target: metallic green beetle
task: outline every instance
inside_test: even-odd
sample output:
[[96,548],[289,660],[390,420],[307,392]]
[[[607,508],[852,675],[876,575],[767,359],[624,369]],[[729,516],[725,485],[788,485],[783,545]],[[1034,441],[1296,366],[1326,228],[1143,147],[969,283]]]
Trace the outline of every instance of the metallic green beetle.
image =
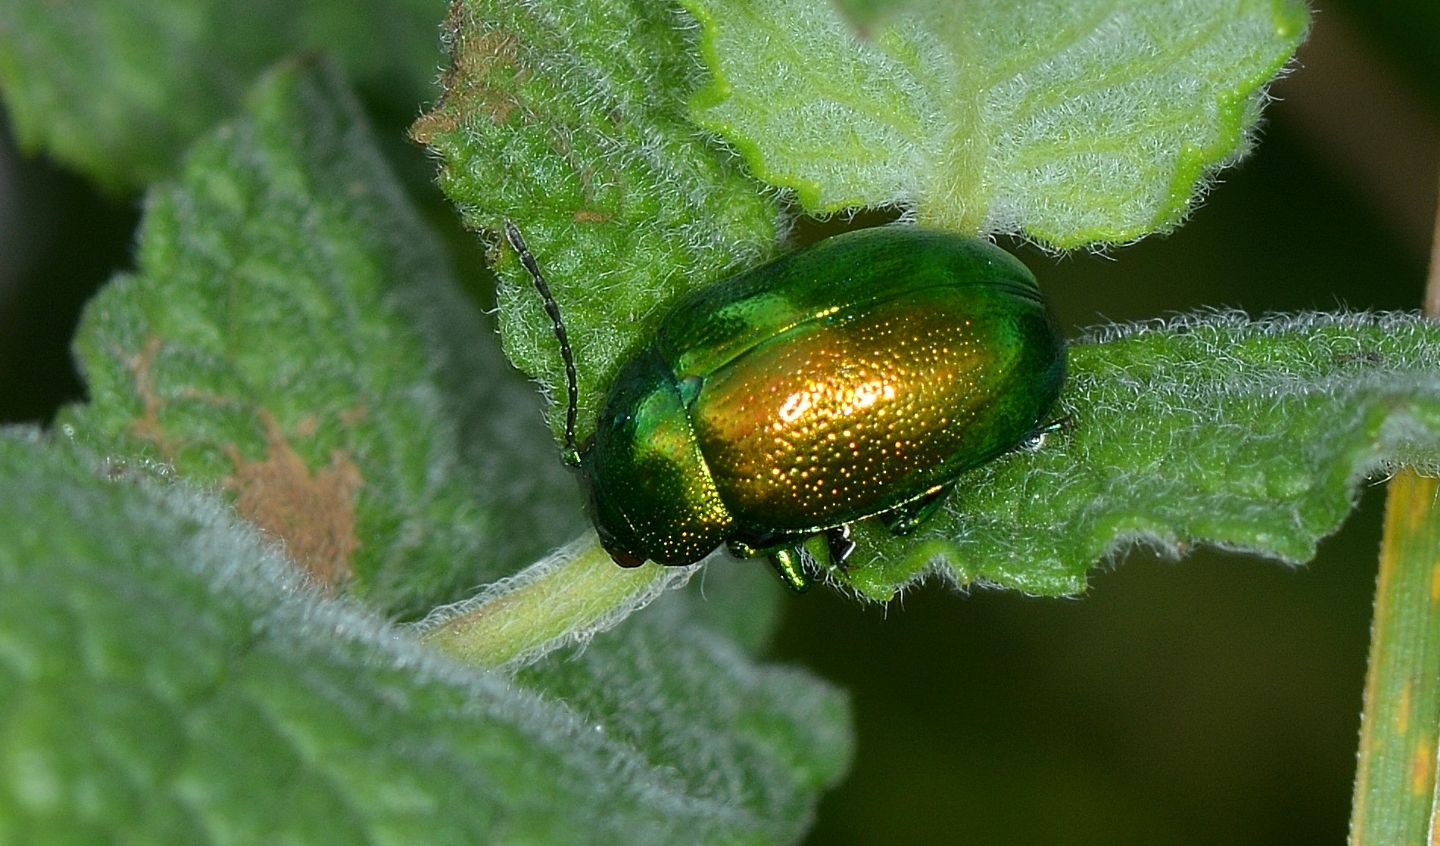
[[1065,345],[1031,274],[1017,259],[986,241],[898,224],[839,235],[684,296],[672,307],[653,339],[622,364],[606,397],[593,438],[582,452],[574,441],[577,392],[572,355],[557,306],[518,230],[507,221],[505,234],[540,291],[560,344],[568,378],[567,457],[588,483],[594,522],[603,546],[621,566],[694,564],[722,544],[741,558],[767,554],[787,585],[803,591],[815,565],[803,547],[810,537],[824,533],[831,562],[841,564],[850,551],[849,525],[876,516],[896,535],[912,530],[939,506],[959,475],[1040,435],[1059,394],[1065,371]]

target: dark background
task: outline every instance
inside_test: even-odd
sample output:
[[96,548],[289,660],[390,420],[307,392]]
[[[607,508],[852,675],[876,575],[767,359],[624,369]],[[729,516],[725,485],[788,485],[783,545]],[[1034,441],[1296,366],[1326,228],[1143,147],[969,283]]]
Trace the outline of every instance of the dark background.
[[[984,590],[963,594],[933,586],[915,589],[887,608],[861,606],[820,590],[793,602],[773,653],[780,659],[804,664],[851,690],[859,728],[858,756],[849,781],[824,799],[811,843],[1339,844],[1346,832],[1384,488],[1372,486],[1345,527],[1304,569],[1202,549],[1177,563],[1134,552],[1093,577],[1090,594],[1078,600],[1043,600]],[[1070,331],[1103,321],[1141,319],[1206,306],[1234,306],[1247,311],[1416,308],[1420,302],[1435,208],[1440,130],[1440,5],[1428,0],[1354,1],[1323,5],[1293,75],[1277,84],[1257,152],[1228,172],[1190,223],[1174,234],[1106,254],[1056,257],[1011,244],[1037,273]],[[139,200],[99,197],[83,180],[42,160],[23,160],[0,134],[0,421],[47,421],[61,402],[84,396],[67,349],[80,306],[113,272],[128,267]]]

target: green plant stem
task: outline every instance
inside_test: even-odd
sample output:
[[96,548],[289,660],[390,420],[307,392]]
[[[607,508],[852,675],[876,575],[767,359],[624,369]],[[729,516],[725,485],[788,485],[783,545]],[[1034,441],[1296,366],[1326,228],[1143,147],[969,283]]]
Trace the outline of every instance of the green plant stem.
[[418,624],[421,639],[471,663],[487,666],[523,663],[569,643],[580,641],[619,622],[630,612],[649,603],[667,589],[687,581],[695,568],[669,568],[651,564],[631,569],[617,567],[591,534],[463,603],[440,610]]
[[[1435,842],[1437,739],[1440,735],[1440,480],[1420,477],[1408,469],[1396,475],[1389,484],[1374,611],[1350,834],[1351,846],[1387,846]],[[1440,217],[1438,213],[1424,308],[1430,317],[1440,316]]]
[[1426,843],[1434,804],[1437,728],[1440,724],[1440,610],[1437,606],[1440,595],[1440,522],[1436,518],[1437,480],[1419,477],[1406,470],[1390,482],[1378,580],[1350,839],[1357,846]]

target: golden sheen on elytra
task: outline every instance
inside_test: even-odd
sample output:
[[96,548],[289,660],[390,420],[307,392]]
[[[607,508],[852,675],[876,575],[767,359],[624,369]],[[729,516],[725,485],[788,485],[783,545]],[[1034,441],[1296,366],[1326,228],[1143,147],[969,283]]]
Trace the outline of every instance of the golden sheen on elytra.
[[[1065,346],[1032,275],[1017,259],[986,241],[911,226],[893,225],[839,235],[689,294],[673,305],[653,340],[622,365],[609,391],[592,440],[581,450],[567,444],[588,484],[597,533],[613,558],[622,565],[695,563],[722,543],[742,558],[766,554],[789,586],[803,591],[810,577],[802,544],[824,532],[833,564],[850,553],[849,524],[875,516],[897,535],[911,530],[937,508],[959,475],[1013,448],[1044,429],[1065,377]],[[557,309],[514,227],[510,239],[535,276],[570,360]]]

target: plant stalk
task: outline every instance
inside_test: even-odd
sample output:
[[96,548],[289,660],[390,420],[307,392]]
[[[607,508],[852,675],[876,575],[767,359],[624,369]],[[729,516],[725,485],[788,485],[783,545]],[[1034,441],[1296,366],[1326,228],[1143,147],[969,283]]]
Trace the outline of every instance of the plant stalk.
[[[1437,843],[1437,766],[1440,732],[1440,480],[1421,477],[1406,469],[1390,480],[1379,566],[1350,831],[1351,846],[1389,846]],[[1437,209],[1424,309],[1431,318],[1440,317],[1440,213]]]
[[437,610],[415,625],[415,633],[423,640],[471,663],[494,667],[514,667],[528,663],[558,648],[583,641],[621,621],[631,612],[648,604],[666,591],[684,584],[698,567],[664,567],[652,564],[629,569],[616,566],[592,532],[508,579],[500,581],[473,598]]

